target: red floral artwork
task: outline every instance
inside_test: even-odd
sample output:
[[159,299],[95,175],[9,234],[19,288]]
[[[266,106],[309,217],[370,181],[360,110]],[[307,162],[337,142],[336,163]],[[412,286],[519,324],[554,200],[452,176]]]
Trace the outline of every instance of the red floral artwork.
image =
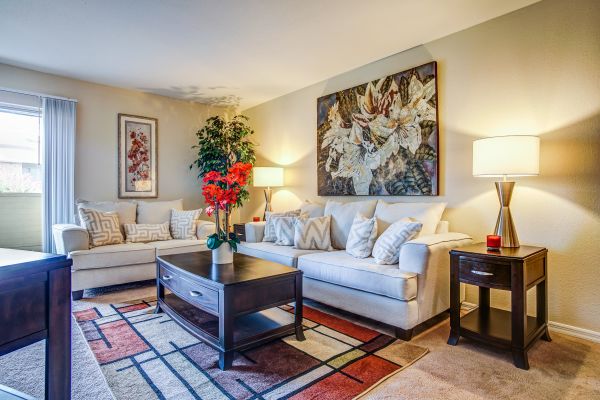
[[148,134],[144,132],[142,128],[136,127],[127,131],[129,143],[127,155],[127,173],[128,187],[135,190],[136,186],[136,182],[147,181],[151,180],[150,149]]

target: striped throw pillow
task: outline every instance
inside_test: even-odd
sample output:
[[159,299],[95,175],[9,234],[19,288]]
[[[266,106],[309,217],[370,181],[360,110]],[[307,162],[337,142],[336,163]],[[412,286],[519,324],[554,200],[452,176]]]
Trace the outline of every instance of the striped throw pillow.
[[169,221],[162,224],[124,224],[124,228],[126,233],[126,242],[130,243],[145,242],[169,240],[172,239],[169,230]]
[[422,229],[422,223],[413,221],[407,218],[403,218],[389,226],[380,236],[375,243],[372,254],[377,264],[395,264],[399,262],[399,255],[402,244],[416,237]]
[[377,234],[377,219],[374,217],[370,219],[358,212],[354,219],[351,227],[346,245],[346,252],[356,258],[366,258],[370,256],[374,246]]
[[202,209],[183,211],[175,209],[171,209],[170,229],[173,239],[197,239],[196,232],[197,222],[201,216]]
[[80,207],[78,211],[79,211],[80,220],[87,230],[89,234],[90,244],[93,247],[115,244],[119,244],[123,242],[123,236],[120,229],[119,217],[116,212],[104,212],[88,208]]
[[307,218],[306,216],[302,216],[296,219],[294,229],[294,247],[298,249],[311,250],[333,250],[331,243],[331,215],[313,218]]
[[301,212],[299,208],[296,210],[280,213],[266,212],[266,221],[263,239],[263,242],[275,242],[277,239],[275,231],[274,221],[273,219],[277,217],[295,217],[299,216]]
[[294,221],[297,217],[274,217],[273,222],[275,230],[276,238],[275,244],[283,246],[290,246],[294,244]]

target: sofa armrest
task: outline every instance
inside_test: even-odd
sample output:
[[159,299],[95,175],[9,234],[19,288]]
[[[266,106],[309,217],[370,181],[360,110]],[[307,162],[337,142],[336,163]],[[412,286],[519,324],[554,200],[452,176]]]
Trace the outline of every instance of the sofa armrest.
[[209,235],[214,234],[216,230],[216,225],[214,222],[202,220],[198,220],[200,221],[197,221],[196,234],[197,238],[202,240],[206,239]]
[[452,249],[472,243],[472,238],[466,234],[453,232],[439,234],[427,235],[407,242],[403,244],[400,250],[399,268],[404,271],[420,274],[424,274],[431,263],[439,264],[439,260],[447,260],[449,257],[448,253]]
[[89,249],[89,235],[86,229],[74,224],[56,224],[52,226],[53,236],[57,252],[61,254],[69,255],[70,252],[78,250],[85,250]]
[[256,243],[257,242],[262,242],[264,236],[264,232],[266,223],[267,222],[262,221],[258,222],[250,222],[245,224],[245,232],[246,242]]

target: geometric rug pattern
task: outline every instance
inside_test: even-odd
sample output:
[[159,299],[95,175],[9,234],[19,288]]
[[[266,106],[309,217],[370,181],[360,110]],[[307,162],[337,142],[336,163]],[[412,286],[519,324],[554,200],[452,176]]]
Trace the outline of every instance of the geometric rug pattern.
[[[428,349],[405,342],[305,305],[303,326],[306,340],[299,343],[293,335],[235,354],[232,368],[222,372],[218,367],[218,352],[193,336],[163,313],[153,314],[156,303],[155,297],[118,304],[97,304],[93,307],[74,312],[75,317],[117,400],[156,399],[353,399],[383,379],[401,370],[426,354]],[[289,305],[265,311],[266,315],[282,323],[293,320],[293,307]]]

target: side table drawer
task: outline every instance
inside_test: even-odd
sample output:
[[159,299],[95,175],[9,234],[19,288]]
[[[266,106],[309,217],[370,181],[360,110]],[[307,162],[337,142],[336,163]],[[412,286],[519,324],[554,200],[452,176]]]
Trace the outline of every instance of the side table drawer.
[[495,263],[485,262],[475,258],[460,256],[459,263],[459,278],[461,282],[469,283],[481,286],[509,290],[511,289],[511,269],[510,264],[502,263]]
[[218,291],[214,290],[187,279],[179,274],[175,273],[161,265],[160,266],[159,272],[160,274],[160,279],[163,284],[177,295],[189,302],[197,305],[208,311],[211,311],[217,313],[219,308]]

